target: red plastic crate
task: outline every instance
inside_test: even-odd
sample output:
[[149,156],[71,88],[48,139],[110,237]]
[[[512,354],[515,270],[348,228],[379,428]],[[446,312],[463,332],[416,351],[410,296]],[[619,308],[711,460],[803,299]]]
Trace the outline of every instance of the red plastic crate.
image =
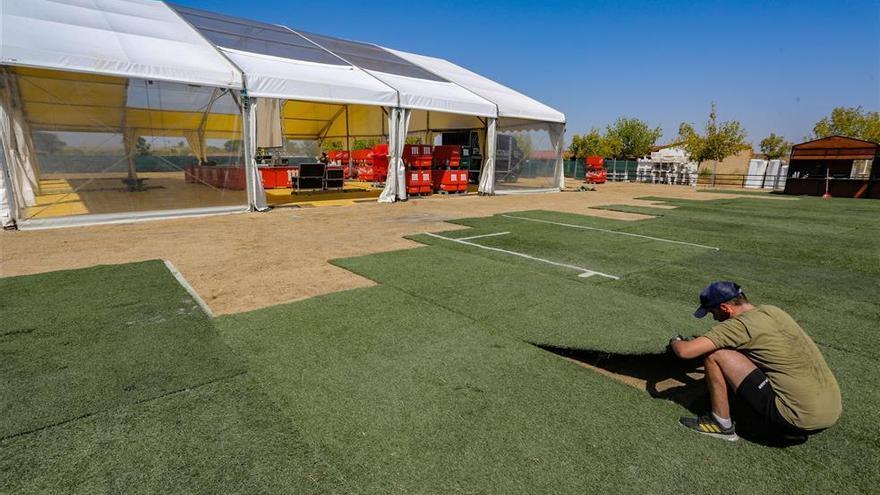
[[229,168],[227,172],[227,181],[225,185],[225,189],[240,190],[244,190],[246,187],[246,176],[244,167],[236,167],[234,168]]
[[455,169],[439,170],[432,170],[432,185],[434,191],[443,191],[449,193],[465,192],[467,190],[468,178],[468,172]]
[[387,156],[388,154],[388,144],[386,143],[379,143],[374,146],[373,151],[374,156],[377,155],[383,155]]
[[602,167],[604,164],[604,157],[600,156],[593,155],[586,158],[586,164],[590,167]]
[[407,193],[416,195],[429,194],[433,191],[431,171],[422,169],[411,169],[406,172]]
[[356,163],[367,162],[372,160],[373,150],[369,149],[361,149],[357,150],[352,150],[352,158]]
[[405,144],[402,157],[407,166],[411,168],[415,168],[419,169],[424,168],[431,168],[433,159],[432,156],[432,146],[428,145],[423,145]]
[[442,145],[438,146],[435,146],[433,152],[433,164],[434,168],[457,168],[460,166],[461,158],[461,146],[453,145]]
[[369,182],[375,181],[375,177],[374,170],[373,166],[365,164],[359,164],[356,169],[358,179],[362,181]]
[[331,151],[327,152],[328,158],[330,161],[337,162],[342,165],[348,165],[350,161],[350,157],[348,151],[336,150]]
[[469,179],[469,174],[468,170],[460,169],[457,183],[458,185],[458,193],[466,193],[468,189]]

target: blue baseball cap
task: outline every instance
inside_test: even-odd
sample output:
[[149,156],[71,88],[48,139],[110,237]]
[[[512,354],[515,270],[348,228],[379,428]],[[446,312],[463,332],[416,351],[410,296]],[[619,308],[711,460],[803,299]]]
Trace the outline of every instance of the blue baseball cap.
[[743,294],[741,287],[736,283],[729,281],[715,281],[701,291],[700,296],[700,305],[694,313],[694,317],[698,318],[702,318],[708,313],[710,309],[737,297]]

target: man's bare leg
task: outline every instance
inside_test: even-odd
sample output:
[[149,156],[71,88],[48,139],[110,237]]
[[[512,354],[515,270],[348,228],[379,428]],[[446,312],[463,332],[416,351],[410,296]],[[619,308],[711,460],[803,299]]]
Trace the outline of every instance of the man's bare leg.
[[713,352],[706,357],[704,363],[706,375],[706,381],[710,396],[712,411],[717,417],[730,419],[730,406],[727,386],[736,391],[742,382],[757,366],[750,359],[740,352],[729,349],[721,349]]

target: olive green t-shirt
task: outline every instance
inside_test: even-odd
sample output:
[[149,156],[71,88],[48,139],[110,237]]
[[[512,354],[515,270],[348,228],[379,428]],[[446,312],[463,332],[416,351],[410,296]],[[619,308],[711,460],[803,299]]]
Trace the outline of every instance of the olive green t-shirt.
[[830,427],[838,420],[842,409],[840,391],[836,380],[815,343],[789,315],[775,306],[761,305],[715,326],[704,335],[719,348],[732,348],[744,353],[765,373],[777,395],[776,403],[779,413],[793,425],[806,430],[812,430]]

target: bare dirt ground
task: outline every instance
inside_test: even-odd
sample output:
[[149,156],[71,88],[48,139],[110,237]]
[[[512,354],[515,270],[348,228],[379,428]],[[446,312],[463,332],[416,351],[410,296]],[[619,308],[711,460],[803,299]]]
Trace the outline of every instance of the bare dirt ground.
[[697,192],[690,187],[643,184],[608,184],[597,186],[596,191],[483,197],[470,195],[461,197],[433,196],[390,205],[370,201],[349,206],[310,208],[278,208],[269,212],[154,221],[128,224],[0,233],[0,277],[153,259],[170,260],[217,315],[252,310],[332,292],[372,285],[371,281],[330,264],[327,260],[421,246],[402,237],[427,231],[451,230],[461,227],[444,222],[451,219],[534,209],[544,209],[626,220],[649,218],[641,215],[590,209],[596,205],[625,204],[647,206],[654,204],[634,198],[647,195],[700,200],[742,196]]

